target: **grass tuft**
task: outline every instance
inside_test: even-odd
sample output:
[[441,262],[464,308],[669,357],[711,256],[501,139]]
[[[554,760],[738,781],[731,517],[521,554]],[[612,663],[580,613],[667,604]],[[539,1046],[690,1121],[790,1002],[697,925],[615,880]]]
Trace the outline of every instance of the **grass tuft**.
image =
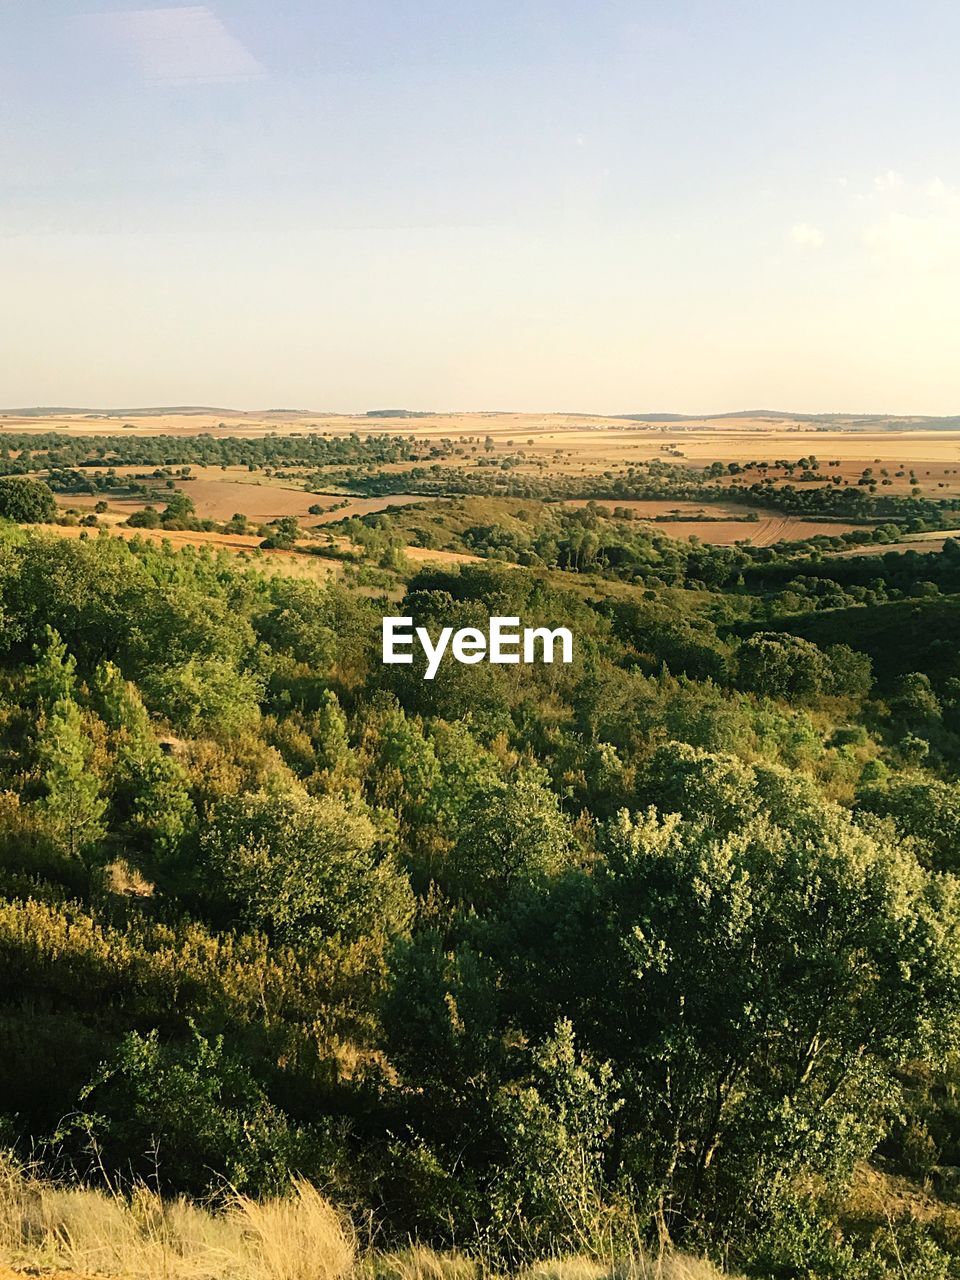
[[[0,1280],[4,1266],[19,1272],[60,1272],[84,1280],[108,1276],[112,1280],[496,1280],[494,1272],[477,1261],[456,1252],[439,1253],[416,1244],[397,1252],[377,1251],[361,1256],[353,1226],[308,1181],[295,1180],[288,1195],[260,1201],[237,1195],[220,1213],[182,1198],[164,1199],[140,1183],[131,1193],[49,1184],[31,1176],[0,1156]],[[656,1258],[639,1251],[627,1259],[602,1261],[583,1255],[545,1261],[522,1271],[516,1280],[720,1280],[720,1274],[710,1263],[674,1254]]]

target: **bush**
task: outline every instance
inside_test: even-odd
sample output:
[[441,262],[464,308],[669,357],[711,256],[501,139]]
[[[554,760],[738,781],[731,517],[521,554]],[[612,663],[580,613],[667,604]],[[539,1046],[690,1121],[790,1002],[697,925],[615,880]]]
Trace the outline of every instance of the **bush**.
[[194,1030],[192,1040],[185,1045],[162,1043],[156,1030],[145,1036],[132,1032],[125,1037],[113,1057],[80,1093],[80,1110],[60,1137],[68,1142],[91,1138],[98,1144],[103,1161],[111,1168],[128,1167],[143,1174],[158,1173],[162,1184],[199,1195],[222,1189],[223,1185],[260,1195],[283,1187],[306,1154],[306,1137],[292,1128],[284,1115],[273,1106],[246,1066],[225,1051],[222,1036],[210,1041]]
[[57,506],[52,490],[44,481],[22,476],[0,477],[0,517],[20,523],[50,523],[57,517]]

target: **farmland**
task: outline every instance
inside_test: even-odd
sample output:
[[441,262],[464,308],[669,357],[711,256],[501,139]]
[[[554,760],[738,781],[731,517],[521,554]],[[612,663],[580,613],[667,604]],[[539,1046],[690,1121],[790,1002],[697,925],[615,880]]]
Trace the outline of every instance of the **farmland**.
[[[124,416],[76,415],[0,416],[0,442],[12,460],[29,453],[41,463],[46,440],[72,441],[70,451],[93,486],[65,484],[60,507],[82,513],[107,500],[106,524],[116,523],[149,505],[163,504],[171,487],[187,495],[198,521],[222,525],[241,515],[254,527],[292,517],[310,537],[329,525],[459,493],[555,495],[575,506],[596,499],[654,523],[669,537],[727,546],[746,540],[757,547],[853,532],[888,517],[904,526],[903,513],[920,498],[932,509],[960,502],[960,433],[904,421],[823,423],[743,416],[723,419],[654,423],[563,415],[465,414],[399,417],[183,412]],[[138,452],[137,441],[167,444],[150,452],[171,464],[150,469],[125,460]],[[240,450],[248,460],[262,447],[275,464],[229,461]],[[363,462],[365,440],[380,439],[379,462]],[[857,498],[876,497],[876,514]],[[226,461],[215,465],[204,459],[220,454]],[[905,524],[911,534],[924,526]]]
[[866,425],[850,418],[837,424],[744,415],[663,423],[638,422],[603,416],[552,414],[456,413],[398,418],[300,413],[252,414],[217,410],[121,415],[39,413],[28,417],[0,413],[0,440],[3,433],[150,436],[169,435],[174,438],[196,436],[256,438],[268,435],[345,437],[355,433],[383,433],[400,437],[414,436],[430,442],[471,440],[480,447],[488,437],[496,453],[522,449],[532,457],[570,474],[589,467],[670,457],[699,467],[715,462],[771,462],[814,454],[824,461],[837,462],[843,475],[855,478],[866,466],[913,467],[934,485],[948,478],[960,487],[960,422],[933,429],[924,420],[872,419]]

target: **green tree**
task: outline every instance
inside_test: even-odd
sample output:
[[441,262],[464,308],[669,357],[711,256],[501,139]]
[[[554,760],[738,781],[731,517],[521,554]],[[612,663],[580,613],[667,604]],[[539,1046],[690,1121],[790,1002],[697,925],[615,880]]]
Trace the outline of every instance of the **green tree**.
[[163,860],[176,850],[193,824],[194,816],[187,773],[179,762],[164,753],[153,730],[149,715],[135,686],[125,680],[114,663],[105,662],[98,667],[93,681],[104,721],[113,732],[114,760],[111,781],[111,826],[120,831],[147,854],[148,871],[155,872],[157,859]]
[[776,633],[758,633],[744,641],[737,654],[738,679],[741,687],[764,696],[805,700],[813,699],[822,691],[829,679],[826,655],[815,644],[800,637]]
[[618,1074],[636,1082],[631,1105],[652,1127],[632,1158],[661,1189],[665,1220],[683,1224],[702,1212],[744,1225],[763,1218],[779,1195],[788,1195],[796,1177],[815,1173],[840,1183],[877,1141],[897,1094],[896,1070],[914,1055],[939,1061],[956,1046],[960,1013],[960,897],[956,883],[925,872],[910,853],[863,833],[838,811],[824,809],[814,831],[807,816],[794,831],[758,816],[728,835],[675,817],[622,814],[610,824],[602,891],[610,905],[609,939],[620,960],[608,962],[606,1016],[616,1037],[601,1031],[600,1042]]
[[463,816],[460,836],[441,879],[457,896],[477,906],[490,906],[512,889],[558,874],[572,863],[576,851],[571,825],[560,808],[557,797],[548,787],[541,772],[522,769],[512,781],[478,793],[471,807]]
[[44,481],[24,476],[0,476],[0,517],[20,523],[49,523],[56,519],[57,507],[53,492]]
[[60,702],[72,699],[76,688],[76,659],[68,651],[65,643],[54,629],[48,626],[45,630],[45,642],[35,647],[36,660],[32,675],[33,690],[38,704],[38,715],[49,715]]
[[377,833],[369,817],[356,806],[334,796],[312,797],[294,788],[266,790],[222,801],[201,837],[201,855],[209,874],[208,891],[215,897],[223,894],[237,918],[268,929],[280,940],[307,942],[337,935],[348,942],[365,935],[396,932],[404,926],[410,909],[409,887],[390,859],[377,854]]
[[91,770],[92,744],[85,730],[80,709],[72,699],[66,698],[58,701],[44,722],[38,736],[37,753],[44,793],[36,807],[48,829],[69,856],[79,856],[92,850],[104,836],[106,829],[103,821],[107,807],[100,778]]
[[546,1253],[604,1247],[604,1163],[613,1131],[613,1120],[622,1105],[609,1063],[592,1064],[577,1053],[573,1025],[567,1020],[558,1022],[552,1035],[534,1051],[530,1081],[502,1086],[493,1102],[493,1120],[504,1147],[502,1162],[494,1166],[491,1191],[493,1216],[507,1238],[518,1230],[528,1237],[521,1242],[525,1249]]
[[111,1169],[134,1169],[144,1177],[160,1176],[161,1186],[200,1195],[221,1190],[223,1181],[237,1191],[255,1195],[275,1193],[285,1188],[305,1154],[304,1138],[269,1100],[245,1063],[225,1050],[223,1037],[209,1040],[192,1027],[192,1038],[185,1043],[164,1043],[155,1029],[148,1034],[127,1033],[114,1054],[81,1091],[78,1111],[57,1137],[71,1145],[95,1139],[103,1162]]

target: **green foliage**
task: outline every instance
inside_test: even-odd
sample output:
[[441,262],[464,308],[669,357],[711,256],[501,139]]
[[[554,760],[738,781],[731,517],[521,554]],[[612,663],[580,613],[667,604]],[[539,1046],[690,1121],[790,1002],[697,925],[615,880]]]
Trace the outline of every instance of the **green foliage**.
[[523,1235],[523,1248],[547,1254],[565,1248],[604,1247],[604,1159],[614,1117],[622,1106],[609,1063],[592,1069],[578,1058],[572,1024],[562,1020],[544,1045],[534,1052],[531,1082],[502,1088],[493,1103],[493,1121],[503,1143],[502,1163],[494,1170],[492,1213],[496,1225],[507,1239],[514,1231]]
[[107,806],[100,780],[90,766],[94,747],[85,731],[82,715],[76,703],[70,698],[58,700],[40,725],[37,742],[37,754],[43,793],[37,805],[44,825],[67,854],[77,856],[90,852],[102,838],[106,830],[103,821]]
[[[145,1177],[162,1168],[163,1183],[198,1195],[229,1187],[240,1193],[267,1194],[283,1189],[303,1153],[303,1140],[269,1101],[245,1064],[227,1053],[221,1036],[210,1042],[197,1031],[186,1046],[167,1046],[154,1030],[146,1037],[133,1032],[124,1038],[112,1058],[79,1093],[80,1110],[60,1139],[92,1140],[110,1164],[133,1155]],[[155,1163],[152,1171],[147,1163],[152,1154]]]
[[19,523],[40,523],[54,521],[57,513],[56,503],[52,490],[44,481],[24,476],[1,476],[0,481],[0,517]]
[[200,850],[211,896],[223,895],[238,919],[267,929],[283,942],[319,939],[335,935],[350,941],[383,928],[388,933],[401,928],[409,911],[408,890],[388,858],[378,857],[375,848],[378,833],[367,815],[336,797],[311,797],[292,788],[264,790],[227,799],[217,807],[201,837]]
[[683,1218],[708,1186],[733,1220],[767,1215],[771,1204],[802,1170],[842,1181],[876,1142],[896,1094],[895,1070],[914,1055],[940,1061],[956,1045],[960,999],[956,970],[960,949],[960,902],[955,885],[924,873],[910,854],[863,834],[842,814],[826,809],[783,826],[757,816],[729,834],[719,834],[699,821],[620,814],[608,832],[611,933],[618,954],[607,1007],[631,1012],[621,1020],[613,1067],[636,1072],[637,1105],[645,1109],[658,1136],[636,1153],[663,1188],[667,1207]]
[[544,784],[546,780],[530,772],[521,772],[515,779],[489,792],[479,792],[471,807],[462,817],[460,838],[448,861],[443,880],[458,897],[477,906],[493,906],[504,894],[560,872],[570,865],[573,852],[573,834],[553,792]]
[[871,685],[870,661],[862,654],[856,654],[848,645],[835,645],[824,651],[803,638],[787,634],[757,633],[744,641],[737,654],[738,676],[741,687],[767,697],[809,702],[824,694],[863,697],[869,693]]
[[[939,1277],[957,1268],[944,1207],[960,1156],[957,1070],[960,969],[957,770],[960,765],[960,687],[950,594],[891,601],[889,592],[949,587],[955,565],[875,568],[880,586],[819,553],[816,575],[765,549],[685,547],[601,509],[482,497],[398,514],[410,530],[521,564],[424,570],[391,596],[261,574],[239,560],[102,536],[81,543],[8,529],[0,545],[0,1125],[57,1173],[86,1172],[91,1138],[105,1173],[154,1172],[171,1190],[274,1189],[295,1171],[321,1179],[395,1240],[414,1234],[476,1248],[510,1266],[556,1248],[665,1233],[761,1275],[883,1280],[899,1274]],[[435,627],[483,625],[492,613],[572,629],[578,642],[571,666],[442,666],[436,680],[379,664],[380,618],[389,611]],[[876,1233],[844,1200],[869,1168],[916,1185],[933,1226]],[[363,460],[378,444],[278,443],[275,454]],[[397,532],[389,522],[358,535],[370,557],[389,555]],[[50,444],[78,465],[87,446]],[[176,518],[195,518],[170,490]]]

